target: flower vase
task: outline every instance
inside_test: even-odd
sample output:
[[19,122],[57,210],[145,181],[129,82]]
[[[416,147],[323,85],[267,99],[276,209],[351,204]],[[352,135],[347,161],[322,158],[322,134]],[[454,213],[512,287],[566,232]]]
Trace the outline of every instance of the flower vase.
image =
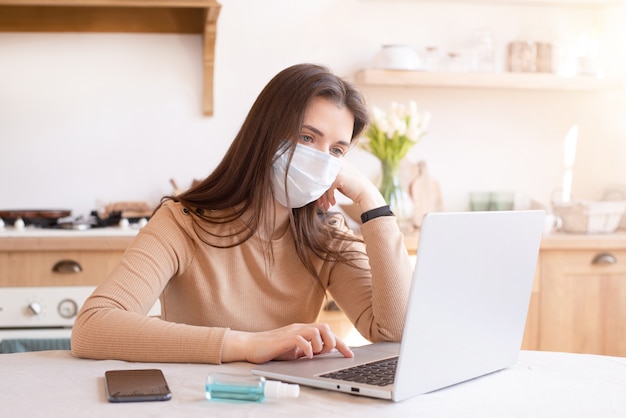
[[406,192],[402,189],[400,181],[399,172],[400,164],[388,161],[381,160],[382,168],[382,178],[379,190],[387,203],[396,216],[399,224],[402,225],[410,221],[412,214],[412,201]]

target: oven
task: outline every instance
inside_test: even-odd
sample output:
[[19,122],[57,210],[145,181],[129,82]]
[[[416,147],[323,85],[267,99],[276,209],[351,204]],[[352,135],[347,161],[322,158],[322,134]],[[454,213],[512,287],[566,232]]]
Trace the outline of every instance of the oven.
[[[31,219],[5,218],[5,226],[0,225],[0,352],[35,351],[54,349],[69,349],[71,332],[77,313],[98,284],[102,282],[117,264],[125,250],[146,219],[139,219],[112,225],[91,223],[86,229],[83,222],[75,223],[75,227],[60,226],[58,216],[66,213],[53,213],[47,218],[39,210],[40,223]],[[150,314],[157,315],[161,312],[158,301]]]
[[94,290],[96,286],[64,286],[42,287],[5,287],[1,289],[0,306],[0,352],[5,353],[61,349],[70,349],[70,342],[71,330],[77,314],[84,302]]
[[[0,353],[7,353],[49,350],[70,350],[71,331],[76,317],[85,300],[91,295],[96,286],[54,286],[52,287],[6,287],[0,289]],[[160,315],[160,303],[158,299],[148,315],[155,316]]]

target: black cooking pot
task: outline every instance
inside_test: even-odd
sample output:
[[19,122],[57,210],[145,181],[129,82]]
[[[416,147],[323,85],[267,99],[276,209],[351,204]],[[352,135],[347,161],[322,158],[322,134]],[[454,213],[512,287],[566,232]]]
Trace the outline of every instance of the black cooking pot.
[[2,218],[6,225],[12,226],[19,217],[24,221],[25,225],[30,225],[44,227],[49,227],[57,224],[58,219],[66,217],[71,215],[71,210],[0,210],[0,218]]

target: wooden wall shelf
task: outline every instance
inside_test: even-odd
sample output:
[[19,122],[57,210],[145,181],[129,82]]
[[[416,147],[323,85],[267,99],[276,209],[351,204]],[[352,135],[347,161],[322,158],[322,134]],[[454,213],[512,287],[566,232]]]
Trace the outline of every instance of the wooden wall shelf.
[[364,70],[356,73],[355,80],[357,84],[365,86],[408,87],[437,88],[467,88],[490,89],[540,90],[563,91],[592,91],[618,89],[622,88],[622,81],[613,79],[607,79],[591,76],[564,77],[552,74],[530,73],[438,73],[419,71],[387,70]]
[[[412,0],[416,2],[442,2],[464,4],[476,4],[480,3],[493,4],[507,4],[530,5],[545,5],[578,6],[589,6],[594,7],[618,5],[622,4],[625,0]],[[373,1],[371,0],[361,0],[364,1]],[[377,2],[382,0],[373,0]]]
[[216,0],[0,0],[0,32],[102,32],[203,34],[203,115],[212,116],[214,111],[213,94],[213,85],[215,58],[215,45],[217,30],[217,21],[221,6]]

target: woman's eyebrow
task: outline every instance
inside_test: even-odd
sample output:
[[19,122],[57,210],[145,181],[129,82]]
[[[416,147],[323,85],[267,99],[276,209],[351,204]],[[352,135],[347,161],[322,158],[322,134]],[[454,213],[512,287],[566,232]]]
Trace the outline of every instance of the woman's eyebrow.
[[323,132],[322,132],[318,129],[310,125],[303,125],[303,127],[308,129],[312,131],[316,134],[322,137],[324,136]]

